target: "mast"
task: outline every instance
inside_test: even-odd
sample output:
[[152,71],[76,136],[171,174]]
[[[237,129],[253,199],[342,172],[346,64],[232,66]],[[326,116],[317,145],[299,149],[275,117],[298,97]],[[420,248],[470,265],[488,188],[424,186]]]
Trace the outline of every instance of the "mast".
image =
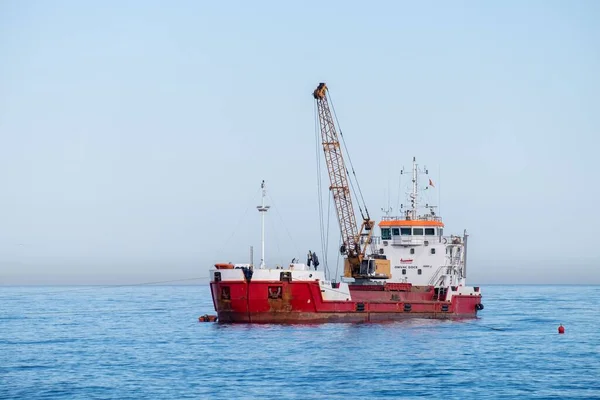
[[418,199],[418,185],[417,181],[418,177],[416,159],[416,157],[413,157],[412,180],[413,186],[413,190],[411,196],[411,202],[412,206],[411,215],[411,219],[415,220],[417,219]]
[[256,207],[261,214],[261,258],[260,267],[261,269],[265,267],[265,214],[271,206],[265,205],[266,191],[266,187],[264,179],[261,184],[262,194],[262,198],[261,205]]

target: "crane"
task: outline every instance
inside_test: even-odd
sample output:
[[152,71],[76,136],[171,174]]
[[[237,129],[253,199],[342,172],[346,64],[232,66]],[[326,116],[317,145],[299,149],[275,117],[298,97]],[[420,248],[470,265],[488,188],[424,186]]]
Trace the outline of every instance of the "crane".
[[359,230],[354,210],[350,187],[351,183],[342,152],[338,135],[330,107],[327,93],[328,89],[325,83],[320,83],[312,94],[317,104],[317,110],[323,148],[330,181],[330,189],[334,202],[340,227],[342,242],[340,252],[346,256],[346,271],[345,275],[357,278],[366,278],[372,275],[373,269],[363,263],[368,246],[371,241],[372,228],[374,227],[374,221],[370,219],[366,205],[364,214],[359,203],[359,207],[363,220]]

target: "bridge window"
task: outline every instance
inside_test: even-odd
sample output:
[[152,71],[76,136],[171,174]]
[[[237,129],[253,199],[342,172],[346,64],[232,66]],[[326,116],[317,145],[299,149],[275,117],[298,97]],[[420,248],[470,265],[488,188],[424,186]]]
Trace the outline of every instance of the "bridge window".
[[425,228],[425,235],[430,236],[435,236],[435,228]]
[[381,236],[382,240],[391,240],[391,233],[390,228],[382,228],[381,231]]
[[405,236],[407,235],[411,235],[411,228],[401,228],[401,235]]
[[413,228],[413,235],[423,235],[423,228]]
[[399,228],[392,228],[392,235],[394,236],[398,236],[400,233]]

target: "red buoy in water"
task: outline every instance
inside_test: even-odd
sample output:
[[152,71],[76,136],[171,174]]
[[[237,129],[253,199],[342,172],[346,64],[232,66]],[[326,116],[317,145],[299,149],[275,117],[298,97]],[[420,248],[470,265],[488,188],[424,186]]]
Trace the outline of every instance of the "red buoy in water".
[[560,326],[558,328],[558,332],[559,334],[563,334],[565,333],[565,329],[562,325],[561,323]]

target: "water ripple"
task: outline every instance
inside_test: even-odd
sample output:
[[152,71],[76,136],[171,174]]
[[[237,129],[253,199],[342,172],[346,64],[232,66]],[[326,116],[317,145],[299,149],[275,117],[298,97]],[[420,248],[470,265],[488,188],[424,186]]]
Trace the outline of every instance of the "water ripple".
[[[63,291],[59,288],[2,287],[0,315],[0,399],[92,399],[96,398],[143,399],[149,398],[166,399],[204,398],[215,399],[311,399],[315,398],[338,399],[407,398],[437,397],[455,399],[474,398],[547,398],[600,399],[600,331],[597,320],[600,301],[600,286],[492,286],[483,288],[485,308],[479,319],[458,321],[415,320],[376,324],[268,325],[223,325],[197,322],[197,316],[213,310],[207,286],[156,287],[121,287]],[[565,325],[568,333],[559,336],[555,330],[560,322]]]

